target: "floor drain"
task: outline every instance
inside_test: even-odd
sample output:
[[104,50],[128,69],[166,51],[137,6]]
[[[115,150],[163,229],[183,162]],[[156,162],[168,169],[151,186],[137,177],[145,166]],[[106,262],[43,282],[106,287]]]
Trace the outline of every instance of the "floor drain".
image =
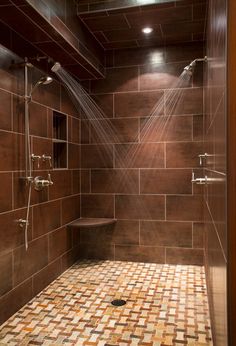
[[126,304],[126,301],[125,300],[117,299],[115,300],[114,300],[110,303],[114,306],[122,306]]

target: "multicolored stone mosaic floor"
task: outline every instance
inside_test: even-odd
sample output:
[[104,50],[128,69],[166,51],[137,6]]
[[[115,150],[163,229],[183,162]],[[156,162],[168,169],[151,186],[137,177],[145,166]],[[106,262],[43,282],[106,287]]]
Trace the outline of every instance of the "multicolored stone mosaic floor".
[[[196,266],[170,265],[164,265],[141,263],[85,260],[74,265],[0,327],[0,345],[46,345],[50,346],[67,345],[132,346],[141,345],[145,346],[184,345],[212,345],[206,289],[204,268]],[[112,307],[111,300],[120,298],[127,300],[126,305],[119,307]]]

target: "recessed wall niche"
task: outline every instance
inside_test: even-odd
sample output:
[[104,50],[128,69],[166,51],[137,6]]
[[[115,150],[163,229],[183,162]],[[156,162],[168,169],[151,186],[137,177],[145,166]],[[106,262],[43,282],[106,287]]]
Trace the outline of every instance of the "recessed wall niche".
[[67,122],[68,122],[67,115],[59,112],[53,111],[53,168],[56,169],[64,169],[68,168],[68,134],[67,127],[68,129]]

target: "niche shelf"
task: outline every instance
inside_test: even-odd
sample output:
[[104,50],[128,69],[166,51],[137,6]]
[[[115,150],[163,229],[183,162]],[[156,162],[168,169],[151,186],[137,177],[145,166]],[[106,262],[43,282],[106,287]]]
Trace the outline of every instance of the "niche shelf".
[[95,228],[104,226],[109,225],[115,224],[117,221],[116,219],[108,218],[79,218],[68,225],[68,227],[73,228],[83,229],[90,228]]
[[56,111],[53,111],[53,165],[54,169],[67,169],[68,165],[68,153],[67,132],[68,134],[67,127],[67,115]]

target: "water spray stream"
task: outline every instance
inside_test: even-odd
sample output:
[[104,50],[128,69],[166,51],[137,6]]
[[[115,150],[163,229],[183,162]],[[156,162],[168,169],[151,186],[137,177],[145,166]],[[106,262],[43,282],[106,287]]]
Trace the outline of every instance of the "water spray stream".
[[[122,169],[124,175],[119,188],[122,192],[125,185],[129,191],[136,191],[137,187],[132,175],[128,174],[131,168],[140,168],[140,164],[137,164],[141,152],[146,144],[153,142],[161,144],[166,135],[168,137],[168,130],[172,117],[175,113],[176,108],[183,97],[184,87],[188,86],[191,78],[190,74],[184,71],[171,88],[164,91],[162,96],[155,105],[147,117],[140,119],[140,128],[136,137],[133,141],[124,144],[121,140],[120,135],[113,123],[115,118],[109,119],[103,111],[98,106],[94,100],[74,78],[61,67],[57,62],[52,69],[64,84],[72,98],[77,109],[82,109],[86,120],[88,121],[93,137],[90,136],[90,144],[96,144],[101,158],[104,159],[104,167],[106,167],[106,156],[114,156],[115,162],[114,169]],[[156,159],[156,154],[149,153],[151,155],[149,166],[153,168],[152,161]],[[167,109],[166,114],[163,114],[163,109]],[[149,210],[145,211],[149,216]],[[155,141],[151,140],[155,136]],[[144,208],[143,204],[141,207]]]

